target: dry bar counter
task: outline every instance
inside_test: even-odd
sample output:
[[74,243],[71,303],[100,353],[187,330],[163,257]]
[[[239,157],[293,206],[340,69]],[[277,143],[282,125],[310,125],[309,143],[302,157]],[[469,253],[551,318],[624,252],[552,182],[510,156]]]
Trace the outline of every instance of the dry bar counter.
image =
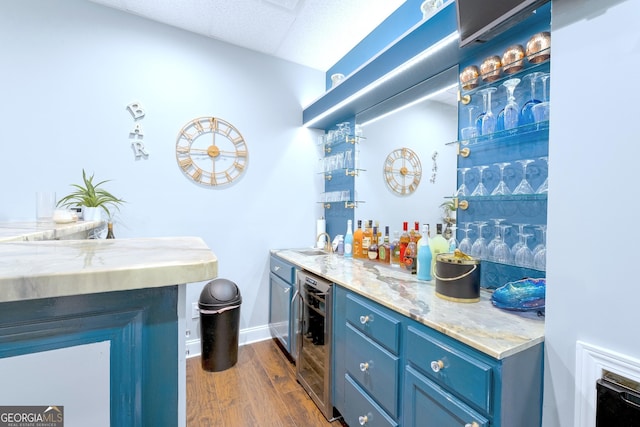
[[[199,237],[117,239],[113,240],[51,240],[25,241],[4,236],[0,243],[0,369],[3,373],[3,389],[0,393],[0,405],[58,405],[64,407],[65,420],[69,425],[186,426],[185,307],[186,283],[209,280],[217,277],[217,258]],[[98,404],[106,408],[107,418],[86,413],[86,407],[97,402],[85,402],[85,396],[101,386],[93,383],[93,373],[97,378],[107,376],[105,401]],[[77,376],[77,372],[88,372],[84,379],[67,378],[66,383],[48,384],[47,380],[59,372],[68,372],[68,377]],[[51,401],[37,401],[38,391],[49,387]],[[96,358],[106,351],[106,361],[101,370],[99,361],[92,358],[94,347],[98,349]],[[61,364],[47,367],[60,351],[66,351]],[[42,374],[43,365],[51,375]]]

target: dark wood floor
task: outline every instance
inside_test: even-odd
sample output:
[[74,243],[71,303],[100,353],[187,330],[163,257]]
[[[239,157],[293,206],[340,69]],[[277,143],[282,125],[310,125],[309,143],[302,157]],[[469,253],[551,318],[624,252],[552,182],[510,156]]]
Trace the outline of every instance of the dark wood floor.
[[233,367],[221,372],[209,372],[202,370],[200,357],[194,357],[187,360],[187,427],[274,427],[278,426],[321,427],[340,427],[344,425],[339,421],[328,423],[313,402],[295,378],[295,369],[272,339],[252,344],[241,346],[238,352],[238,363]]

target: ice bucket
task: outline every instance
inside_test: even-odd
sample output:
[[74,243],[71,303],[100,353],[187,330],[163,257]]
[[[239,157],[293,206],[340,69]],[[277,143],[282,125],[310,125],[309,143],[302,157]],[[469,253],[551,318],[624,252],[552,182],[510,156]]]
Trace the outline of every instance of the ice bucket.
[[480,301],[480,260],[471,257],[457,250],[455,253],[444,253],[436,255],[436,262],[434,274],[436,285],[436,295],[441,298],[451,301],[469,303]]

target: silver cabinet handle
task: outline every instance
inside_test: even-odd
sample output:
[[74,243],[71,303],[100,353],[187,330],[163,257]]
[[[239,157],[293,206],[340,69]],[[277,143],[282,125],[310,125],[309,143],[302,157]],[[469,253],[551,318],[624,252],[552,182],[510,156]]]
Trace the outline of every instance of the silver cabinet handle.
[[466,427],[479,427],[479,424],[478,423],[474,421],[475,422],[470,423],[466,423],[465,426]]
[[[444,363],[442,360],[438,360],[436,361],[432,361],[430,365],[431,365],[431,369],[436,373],[440,371],[442,369],[444,369]],[[464,427],[471,427],[468,425]]]
[[369,367],[369,363],[367,362],[362,362],[364,363],[360,363],[359,367],[362,372],[366,372],[367,371]]
[[360,319],[360,323],[364,325],[368,323],[373,321],[373,316],[371,315],[365,315],[367,316],[361,315],[359,321]]
[[277,272],[281,267],[279,266],[274,266],[274,272]]
[[362,426],[366,425],[368,421],[368,416],[366,415],[362,415],[364,416],[359,416],[358,419],[359,424]]

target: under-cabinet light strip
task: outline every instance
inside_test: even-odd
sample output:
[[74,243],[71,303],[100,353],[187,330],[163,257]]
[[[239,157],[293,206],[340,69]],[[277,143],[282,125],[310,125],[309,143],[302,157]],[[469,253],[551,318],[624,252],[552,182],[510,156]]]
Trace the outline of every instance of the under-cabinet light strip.
[[367,125],[389,116],[400,111],[437,96],[458,86],[458,83],[454,83],[454,84],[430,93],[424,96],[409,103],[403,105],[395,109],[383,114],[372,119],[358,124],[361,126]]
[[455,31],[430,47],[394,69],[366,87],[353,94],[303,125],[305,127],[310,127],[346,105],[352,102],[370,92],[389,80],[404,72],[430,57],[450,44],[458,40],[459,34]]

